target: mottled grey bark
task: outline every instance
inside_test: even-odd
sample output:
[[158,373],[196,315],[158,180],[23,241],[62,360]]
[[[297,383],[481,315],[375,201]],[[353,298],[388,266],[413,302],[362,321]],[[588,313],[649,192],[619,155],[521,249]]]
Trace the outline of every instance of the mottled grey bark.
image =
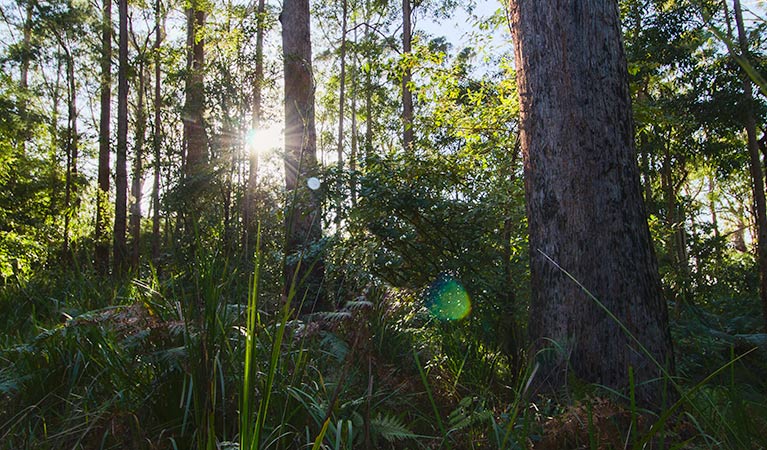
[[[558,1],[510,0],[511,23],[514,35],[521,114],[521,140],[524,158],[526,193],[530,235],[532,293],[529,331],[537,349],[549,347],[552,339],[564,349],[541,357],[542,369],[537,376],[538,387],[558,389],[565,385],[568,375],[621,390],[627,388],[631,366],[637,383],[647,382],[662,375],[654,360],[672,369],[673,360],[666,305],[661,295],[661,288],[642,199],[634,142],[626,62],[621,40],[617,1],[593,0],[564,0]],[[651,354],[651,359],[621,329],[562,269],[567,270],[617,317]],[[649,405],[660,403],[663,382],[651,382],[638,389],[639,400]]]

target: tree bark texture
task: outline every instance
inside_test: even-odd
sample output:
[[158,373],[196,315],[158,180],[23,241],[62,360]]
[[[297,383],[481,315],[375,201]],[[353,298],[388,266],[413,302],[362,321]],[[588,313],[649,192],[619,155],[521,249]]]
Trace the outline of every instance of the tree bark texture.
[[128,81],[127,77],[128,61],[128,0],[119,0],[118,6],[119,16],[118,97],[117,126],[116,171],[116,178],[115,217],[113,237],[114,243],[114,273],[118,275],[124,275],[127,268],[127,261],[128,253],[126,237],[127,223],[127,145],[128,123]]
[[[564,349],[540,355],[541,369],[537,377],[540,389],[558,389],[566,384],[568,375],[621,390],[628,387],[630,366],[638,384],[661,376],[661,370],[581,288],[563,272],[568,271],[626,326],[659,364],[674,367],[666,304],[661,295],[660,282],[643,205],[634,143],[626,61],[621,40],[617,1],[593,0],[510,0],[521,114],[521,131],[530,240],[532,293],[529,331],[537,349],[549,347],[552,339]],[[638,399],[649,405],[658,405],[663,394],[660,381],[638,387]]]
[[320,290],[324,271],[321,256],[311,248],[321,237],[321,205],[318,191],[307,189],[307,180],[316,174],[317,168],[314,93],[310,31],[309,0],[284,0],[281,16],[284,64],[285,126],[285,170],[287,198],[286,225],[286,252],[285,277],[287,290],[295,281],[296,293],[294,301],[303,303],[302,313],[309,312],[317,307],[322,308]]
[[[760,160],[756,129],[756,123],[753,105],[754,101],[752,83],[745,71],[742,75],[744,93],[745,115],[745,126],[747,134],[750,163],[750,170],[753,186],[754,205],[756,214],[757,248],[757,258],[759,265],[760,295],[763,311],[763,321],[764,331],[767,332],[767,202],[765,198],[765,188],[764,175]],[[734,0],[734,11],[737,27],[739,44],[742,56],[748,58],[749,46],[743,21],[740,0]]]
[[102,29],[101,70],[100,103],[99,148],[98,167],[98,182],[96,200],[96,218],[94,238],[95,242],[94,263],[96,270],[103,274],[109,273],[109,257],[108,224],[107,209],[109,198],[110,153],[111,87],[112,78],[111,73],[112,43],[112,0],[103,0]]
[[206,14],[205,10],[201,9],[200,0],[191,0],[191,6],[187,11],[187,38],[189,47],[188,52],[189,60],[188,64],[189,72],[186,83],[186,96],[183,115],[185,138],[187,146],[186,163],[186,177],[194,177],[201,174],[207,161],[207,151],[208,139],[204,121],[205,97],[204,87],[205,43],[203,30],[205,26]]

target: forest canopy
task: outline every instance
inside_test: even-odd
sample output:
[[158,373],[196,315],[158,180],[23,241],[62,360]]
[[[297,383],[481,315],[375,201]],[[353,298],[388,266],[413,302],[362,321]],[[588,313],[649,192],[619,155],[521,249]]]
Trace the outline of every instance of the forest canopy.
[[501,1],[407,0],[0,0],[0,448],[250,448],[425,448],[765,448],[767,440],[767,270],[767,10],[760,0]]

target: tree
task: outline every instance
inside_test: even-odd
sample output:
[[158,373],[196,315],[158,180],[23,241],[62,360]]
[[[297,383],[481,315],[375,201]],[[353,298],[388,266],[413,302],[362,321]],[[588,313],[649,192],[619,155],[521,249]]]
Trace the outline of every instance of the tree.
[[[253,101],[252,128],[254,132],[262,126],[262,90],[264,83],[264,57],[263,53],[266,15],[265,6],[265,0],[259,0],[257,10],[255,70],[253,86]],[[249,157],[249,170],[243,206],[243,220],[244,224],[243,243],[243,251],[246,257],[251,257],[251,248],[254,242],[257,231],[255,217],[256,193],[257,187],[258,153],[250,148]]]
[[[767,202],[765,198],[765,190],[764,173],[759,154],[759,146],[756,133],[756,120],[754,114],[754,100],[752,82],[744,70],[742,76],[745,113],[745,127],[747,134],[750,173],[753,185],[754,208],[756,217],[757,245],[757,258],[759,270],[760,290],[760,296],[763,310],[764,330],[767,333]],[[749,47],[742,15],[740,0],[734,0],[733,4],[738,34],[738,40],[741,56],[746,59],[749,52]]]
[[414,139],[413,124],[413,99],[410,85],[412,78],[410,66],[411,62],[409,58],[411,54],[412,44],[412,36],[411,19],[412,9],[411,0],[403,0],[402,5],[403,23],[403,30],[402,39],[404,62],[405,66],[402,76],[402,108],[403,130],[403,146],[406,151],[411,151]]
[[348,13],[348,0],[342,0],[342,12],[341,39],[339,53],[340,64],[339,101],[338,127],[337,148],[337,162],[339,174],[338,187],[339,195],[336,216],[336,223],[340,226],[344,201],[343,190],[343,183],[340,175],[343,170],[343,162],[345,105],[346,67],[347,29]]
[[188,60],[187,67],[189,71],[186,87],[186,99],[184,107],[184,134],[187,148],[186,157],[186,177],[192,177],[199,176],[207,160],[207,150],[208,140],[204,120],[205,97],[204,82],[205,54],[205,43],[204,30],[206,18],[206,12],[203,8],[203,0],[192,0],[187,11],[187,32]]
[[[634,144],[626,60],[622,49],[617,1],[585,1],[539,2],[528,0],[512,0],[510,6],[521,113],[521,143],[525,161],[526,197],[529,225],[532,291],[529,332],[538,349],[552,340],[563,346],[564,350],[544,360],[540,378],[555,388],[565,385],[569,369],[580,379],[618,389],[628,388],[631,368],[637,384],[661,377],[661,367],[674,368],[666,305],[663,298],[642,199]],[[661,383],[646,383],[638,391],[638,398],[648,405],[661,403]],[[648,356],[586,292],[592,293],[641,343]]]
[[160,54],[164,31],[164,18],[161,20],[161,8],[160,0],[156,0],[154,12],[155,16],[155,39],[153,47],[154,69],[154,112],[152,144],[153,148],[154,166],[153,185],[151,197],[152,197],[153,218],[152,223],[152,260],[156,264],[160,255],[160,197],[161,145],[162,138],[161,134],[162,124],[161,114],[162,110],[161,75],[162,75]]
[[285,0],[281,16],[284,65],[285,145],[285,178],[287,195],[285,265],[286,290],[295,284],[296,288],[295,299],[303,304],[302,312],[309,312],[319,306],[321,284],[324,271],[321,259],[314,245],[321,239],[321,218],[320,199],[316,190],[308,188],[309,179],[317,173],[316,140],[314,109],[314,85],[312,69],[309,4],[308,0]]
[[127,151],[128,119],[128,0],[119,0],[118,6],[119,24],[118,89],[117,134],[116,173],[116,194],[115,201],[114,244],[114,273],[122,276],[127,268],[128,251],[126,238],[127,224]]
[[111,12],[112,8],[112,0],[103,0],[102,30],[101,77],[99,139],[98,182],[96,200],[96,219],[94,236],[95,244],[94,262],[96,269],[103,273],[108,272],[109,264],[109,247],[106,232],[108,223],[107,212],[109,193],[110,155],[111,88],[112,28]]

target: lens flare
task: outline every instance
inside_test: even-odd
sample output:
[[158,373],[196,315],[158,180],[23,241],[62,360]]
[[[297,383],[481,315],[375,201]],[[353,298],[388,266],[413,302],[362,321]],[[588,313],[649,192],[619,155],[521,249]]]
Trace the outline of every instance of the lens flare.
[[430,286],[427,291],[426,306],[432,315],[441,320],[446,321],[455,321],[460,320],[468,316],[471,310],[471,302],[468,294],[460,282],[448,275],[440,275]]

